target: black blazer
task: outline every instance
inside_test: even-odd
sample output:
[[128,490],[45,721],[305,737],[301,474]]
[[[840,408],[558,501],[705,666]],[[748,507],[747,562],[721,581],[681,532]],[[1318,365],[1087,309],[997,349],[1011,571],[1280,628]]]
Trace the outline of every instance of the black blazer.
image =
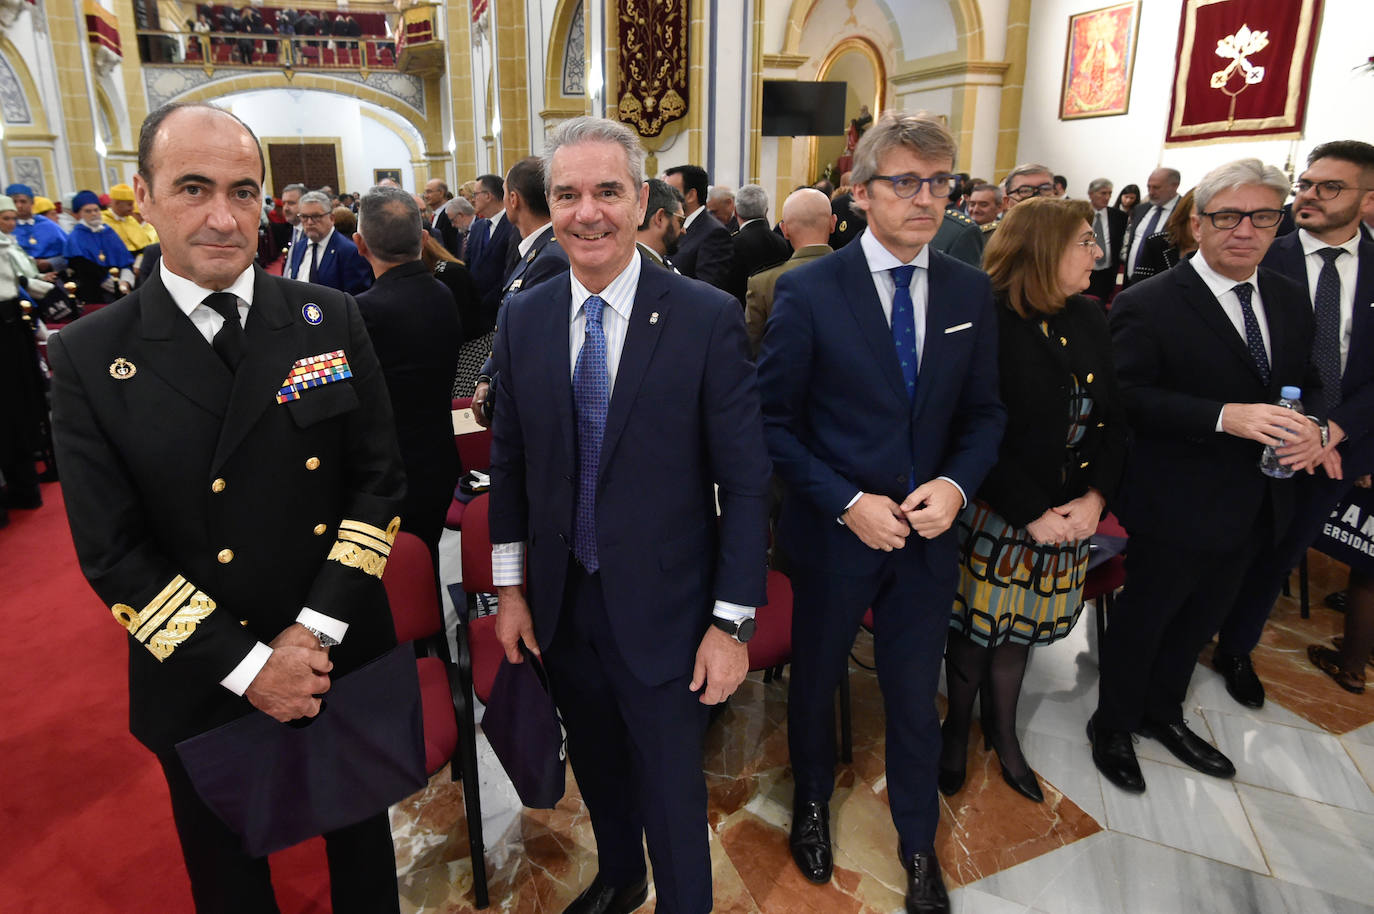
[[[1341,379],[1342,401],[1330,415],[1350,439],[1350,445],[1342,445],[1343,453],[1374,448],[1374,384],[1374,243],[1364,239],[1358,246],[1358,264],[1352,325],[1352,334],[1346,366]],[[1266,254],[1263,265],[1278,271],[1309,291],[1308,302],[1312,300],[1300,237],[1296,233],[1276,239]]]
[[832,214],[836,216],[836,223],[829,240],[830,247],[834,250],[838,250],[856,238],[868,226],[863,213],[853,208],[853,196],[849,192],[834,197],[831,204]]
[[438,239],[447,251],[457,257],[462,257],[463,237],[457,227],[452,224],[445,210],[441,210],[430,228],[438,232]]
[[[1110,261],[1107,268],[1092,271],[1089,288],[1087,292],[1105,301],[1115,289],[1115,280],[1122,261],[1122,246],[1124,242],[1127,228],[1127,214],[1115,207],[1109,205],[1106,209],[1107,219],[1108,248],[1106,252]],[[1097,217],[1095,212],[1089,221],[1092,225]]]
[[358,306],[380,362],[392,406],[398,440],[406,471],[407,489],[403,522],[418,509],[447,510],[460,473],[460,463],[454,443],[451,410],[452,380],[464,337],[457,307],[449,290],[432,275],[421,260],[388,269],[377,278],[372,288],[358,296]]
[[1171,242],[1166,232],[1156,232],[1143,240],[1138,269],[1135,275],[1137,281],[1170,270],[1184,258],[1177,247]]
[[728,289],[732,255],[731,237],[728,230],[710,212],[703,210],[682,235],[677,253],[672,256],[672,262],[683,275],[700,280],[720,289]]
[[725,290],[735,296],[740,303],[744,305],[749,277],[758,271],[782,262],[791,256],[792,250],[787,240],[771,230],[765,220],[759,219],[747,223],[731,236],[732,256],[728,282]]
[[[63,493],[83,574],[129,632],[130,724],[133,735],[155,752],[169,752],[175,742],[250,712],[251,705],[218,684],[259,642],[269,643],[306,605],[350,625],[343,643],[330,651],[337,677],[396,643],[379,567],[361,549],[383,557],[390,544],[375,549],[346,538],[340,523],[351,520],[366,544],[391,539],[405,484],[383,374],[354,299],[333,289],[274,277],[256,268],[253,303],[246,322],[246,356],[233,375],[166,291],[159,273],[126,298],[67,327],[48,344],[54,379],[54,438],[63,473]],[[299,398],[278,402],[279,390],[299,361],[342,350],[353,377],[299,390]],[[110,370],[122,358],[124,374]],[[160,618],[158,606],[177,612]]]
[[434,267],[433,274],[436,279],[447,287],[457,306],[465,339],[474,339],[490,331],[494,325],[496,315],[485,310],[479,293],[469,270],[463,262],[440,261]]
[[[1100,491],[1110,504],[1115,495],[1126,457],[1128,433],[1113,364],[1110,337],[1101,305],[1080,295],[1069,298],[1064,309],[1055,315],[1021,318],[1003,298],[997,301],[999,333],[998,352],[1000,393],[1007,410],[1007,424],[996,462],[977,494],[1010,524],[1020,528],[1040,517],[1045,511],[1080,496],[1091,487]],[[1094,399],[1085,437],[1072,452],[1066,447],[1073,375]],[[1048,336],[1039,328],[1042,318],[1048,324]]]
[[1119,293],[1109,319],[1118,381],[1134,438],[1115,511],[1132,534],[1192,542],[1201,550],[1229,551],[1259,520],[1267,496],[1272,499],[1275,530],[1285,530],[1292,515],[1294,480],[1273,480],[1258,470],[1261,444],[1214,430],[1223,403],[1277,402],[1282,385],[1300,385],[1308,411],[1315,413],[1321,383],[1310,358],[1313,334],[1313,315],[1301,288],[1279,273],[1261,267],[1258,282],[1271,339],[1271,380],[1265,386],[1242,338],[1191,264],[1187,262]]

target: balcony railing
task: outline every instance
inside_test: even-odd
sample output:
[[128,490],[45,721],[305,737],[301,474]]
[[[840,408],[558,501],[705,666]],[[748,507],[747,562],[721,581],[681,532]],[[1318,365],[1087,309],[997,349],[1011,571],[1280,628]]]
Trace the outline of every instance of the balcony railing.
[[393,39],[385,37],[290,36],[256,33],[226,32],[171,32],[141,29],[137,32],[140,57],[146,66],[202,66],[209,72],[221,68],[282,69],[289,75],[300,71],[361,70],[396,70],[396,46]]

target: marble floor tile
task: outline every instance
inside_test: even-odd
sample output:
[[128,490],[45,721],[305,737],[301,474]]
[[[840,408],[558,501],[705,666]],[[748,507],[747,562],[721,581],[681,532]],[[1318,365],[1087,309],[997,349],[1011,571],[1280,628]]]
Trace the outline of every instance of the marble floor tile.
[[1019,733],[1023,753],[1032,767],[1040,776],[1042,783],[1051,785],[1098,823],[1105,823],[1106,811],[1101,780],[1092,759],[1090,748],[1085,736],[1074,741],[1031,731]]
[[1351,741],[1343,740],[1343,745],[1369,786],[1374,790],[1374,745]]
[[1238,781],[1366,813],[1374,813],[1374,795],[1339,739],[1331,734],[1306,731],[1274,724],[1256,722],[1240,716],[1206,710],[1205,716],[1216,739],[1216,745],[1236,764]]
[[950,891],[951,914],[1050,914],[1039,908],[1029,907],[1022,903],[1005,899],[968,887],[964,887]]
[[1353,742],[1361,744],[1374,746],[1374,722],[1351,731],[1343,735],[1342,739],[1349,742]]
[[1237,790],[1273,874],[1282,880],[1315,888],[1365,903],[1374,899],[1374,816],[1339,808],[1241,783]]
[[1049,914],[1174,914],[1181,912],[1206,912],[1210,914],[1368,914],[1373,908],[1305,887],[1284,883],[1272,877],[1126,835],[1106,832],[994,875],[967,887],[988,896]]
[[1140,766],[1148,788],[1143,795],[1129,794],[1107,783],[1102,787],[1106,808],[1106,824],[1109,829],[1266,874],[1268,870],[1232,783],[1183,769],[1141,759]]
[[1286,707],[1272,697],[1259,709],[1253,709],[1242,706],[1233,699],[1226,690],[1224,680],[1209,664],[1212,647],[1207,647],[1202,654],[1203,660],[1197,667],[1191,681],[1185,711],[1187,716],[1196,716],[1197,712],[1213,710],[1257,721],[1268,722],[1310,731],[1326,732],[1320,725]]

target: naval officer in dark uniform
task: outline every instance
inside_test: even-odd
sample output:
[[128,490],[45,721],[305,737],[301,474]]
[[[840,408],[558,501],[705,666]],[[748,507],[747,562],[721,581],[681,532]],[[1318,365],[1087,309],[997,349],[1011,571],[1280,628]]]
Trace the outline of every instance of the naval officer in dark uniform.
[[[137,292],[64,330],[51,340],[57,449],[63,463],[64,496],[82,570],[119,625],[128,629],[131,731],[163,764],[197,912],[276,912],[267,861],[245,856],[238,838],[202,803],[175,753],[175,743],[258,709],[283,722],[316,715],[331,681],[394,645],[394,631],[380,578],[396,531],[405,484],[385,383],[355,302],[343,292],[274,277],[253,266],[264,168],[256,137],[232,115],[207,105],[168,105],[149,116],[141,131],[135,188],[140,208],[162,237],[162,266]],[[334,912],[398,911],[393,848],[384,812],[326,836]]]

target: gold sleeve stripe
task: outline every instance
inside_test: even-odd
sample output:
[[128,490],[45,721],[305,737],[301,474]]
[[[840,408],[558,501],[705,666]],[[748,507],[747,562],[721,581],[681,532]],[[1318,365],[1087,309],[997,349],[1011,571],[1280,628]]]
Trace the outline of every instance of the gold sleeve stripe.
[[146,647],[160,661],[164,661],[195,631],[199,624],[215,610],[216,606],[215,602],[202,592],[196,591],[185,605],[171,619],[163,629],[146,642]]
[[386,545],[388,550],[395,540],[400,526],[400,517],[393,517],[386,530],[364,522],[352,519],[345,519],[340,522],[339,530],[348,530],[369,536]]
[[339,529],[338,540],[356,543],[364,547],[372,549],[384,555],[388,555],[391,547],[385,540],[380,540],[372,536],[348,529]]
[[182,607],[185,603],[196,591],[195,585],[187,582],[166,603],[150,616],[145,613],[141,618],[141,624],[138,630],[134,633],[134,637],[141,642],[146,642],[149,637],[162,626],[166,619]]
[[115,604],[112,608],[112,612],[116,620],[123,626],[132,633],[141,628],[145,621],[158,611],[172,596],[186,584],[185,577],[176,574],[170,581],[141,611],[135,612],[132,607],[125,604]]
[[354,568],[381,579],[387,562],[387,554],[361,547],[354,543],[339,540],[335,542],[328,556],[328,560],[337,561],[346,566]]

